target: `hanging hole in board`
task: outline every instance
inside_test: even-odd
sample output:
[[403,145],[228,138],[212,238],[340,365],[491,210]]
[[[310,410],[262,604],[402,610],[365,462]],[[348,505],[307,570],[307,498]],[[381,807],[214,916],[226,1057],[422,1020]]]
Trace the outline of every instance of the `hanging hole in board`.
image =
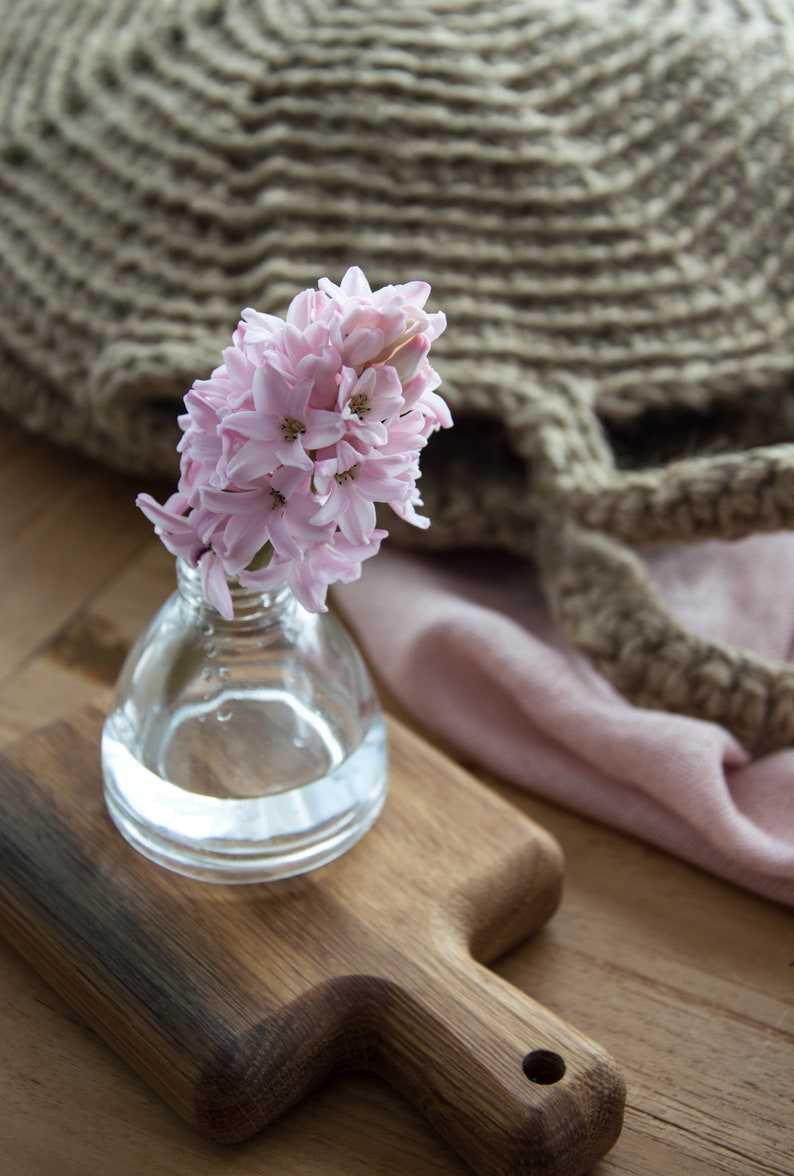
[[565,1062],[560,1055],[552,1051],[544,1049],[540,1049],[529,1052],[524,1058],[522,1064],[523,1073],[529,1081],[541,1085],[551,1085],[560,1081],[564,1075],[566,1070]]

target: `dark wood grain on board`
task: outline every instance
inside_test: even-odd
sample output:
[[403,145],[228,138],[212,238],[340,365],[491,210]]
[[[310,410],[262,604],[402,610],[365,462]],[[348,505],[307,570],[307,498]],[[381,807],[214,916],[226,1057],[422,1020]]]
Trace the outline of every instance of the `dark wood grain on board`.
[[234,1143],[257,1132],[332,1074],[347,1069],[371,1069],[404,1093],[478,1173],[584,1174],[615,1143],[622,1121],[624,1086],[618,1067],[599,1047],[483,966],[545,924],[559,900],[562,865],[558,846],[545,832],[393,720],[390,724],[391,786],[386,810],[372,831],[341,860],[301,879],[269,885],[207,885],[181,877],[148,863],[123,841],[104,812],[98,751],[102,712],[92,707],[16,743],[0,760],[0,930],[185,1119],[216,1140]]

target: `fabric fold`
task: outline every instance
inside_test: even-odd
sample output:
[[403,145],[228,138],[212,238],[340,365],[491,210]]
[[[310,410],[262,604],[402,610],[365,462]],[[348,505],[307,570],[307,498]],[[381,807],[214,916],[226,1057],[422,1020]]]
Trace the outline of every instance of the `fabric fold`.
[[[468,761],[542,797],[645,840],[693,864],[774,900],[794,905],[794,748],[754,759],[730,733],[714,723],[637,707],[618,694],[566,639],[548,612],[532,564],[517,558],[478,551],[440,555],[421,555],[390,549],[366,566],[361,581],[336,590],[335,602],[388,690],[416,721]],[[777,534],[728,543],[665,546],[645,552],[646,563],[669,609],[694,631],[715,640],[740,641],[750,651],[785,660],[794,637],[794,536]]]

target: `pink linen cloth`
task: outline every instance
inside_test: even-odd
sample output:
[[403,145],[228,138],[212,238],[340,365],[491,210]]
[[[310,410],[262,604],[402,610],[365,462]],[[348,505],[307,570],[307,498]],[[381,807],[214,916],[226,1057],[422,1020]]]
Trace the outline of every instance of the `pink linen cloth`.
[[[390,548],[365,564],[361,581],[335,590],[335,603],[386,686],[426,731],[435,732],[466,759],[540,796],[643,839],[756,893],[794,906],[794,748],[753,760],[730,733],[713,723],[635,707],[618,694],[568,641],[550,616],[531,563],[500,554],[476,553],[417,555]],[[646,562],[667,606],[691,631],[776,659],[790,659],[794,642],[794,535],[758,535],[740,542],[660,547],[646,553]]]

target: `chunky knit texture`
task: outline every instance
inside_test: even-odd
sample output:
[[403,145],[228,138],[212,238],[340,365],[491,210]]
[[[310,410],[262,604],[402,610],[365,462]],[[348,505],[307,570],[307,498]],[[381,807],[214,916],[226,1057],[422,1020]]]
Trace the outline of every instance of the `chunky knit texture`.
[[188,385],[215,365],[243,306],[281,312],[295,291],[359,263],[375,284],[426,277],[452,325],[433,351],[458,427],[427,450],[425,483],[434,544],[489,543],[535,556],[559,620],[614,684],[641,704],[671,708],[723,722],[752,748],[779,747],[794,740],[794,671],[694,639],[667,617],[632,547],[658,540],[728,537],[791,526],[794,518],[791,375],[794,364],[794,16],[788,0],[520,0],[492,5],[455,0],[330,3],[283,0],[32,0],[0,8],[0,405],[34,427],[125,469],[174,474],[175,412]]

